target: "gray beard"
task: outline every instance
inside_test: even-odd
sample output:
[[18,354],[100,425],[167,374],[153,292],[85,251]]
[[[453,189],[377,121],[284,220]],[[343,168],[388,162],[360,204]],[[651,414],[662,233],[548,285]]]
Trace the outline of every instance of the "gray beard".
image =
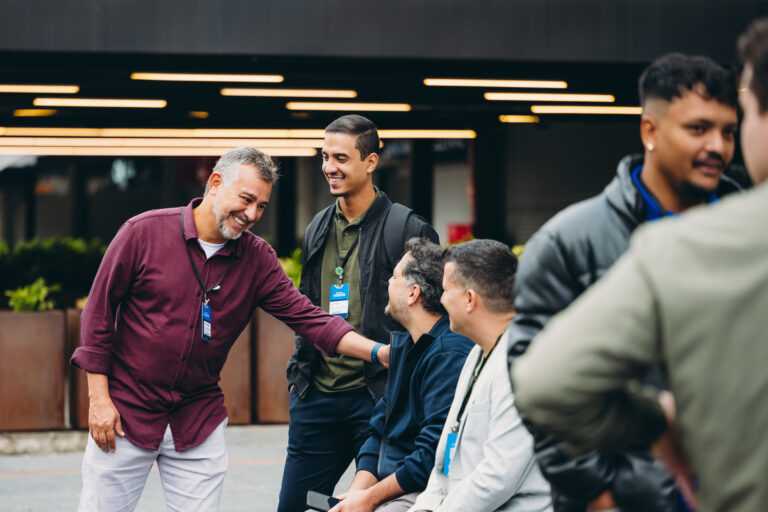
[[232,240],[236,240],[242,235],[242,231],[238,233],[234,233],[227,227],[226,222],[228,215],[221,210],[215,207],[212,208],[217,221],[217,226],[221,234],[227,239]]

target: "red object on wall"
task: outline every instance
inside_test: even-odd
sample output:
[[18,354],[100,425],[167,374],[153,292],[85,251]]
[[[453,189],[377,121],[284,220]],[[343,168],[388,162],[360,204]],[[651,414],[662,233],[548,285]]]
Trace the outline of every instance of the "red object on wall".
[[448,238],[448,242],[452,244],[466,241],[473,239],[472,230],[472,224],[466,223],[447,223]]

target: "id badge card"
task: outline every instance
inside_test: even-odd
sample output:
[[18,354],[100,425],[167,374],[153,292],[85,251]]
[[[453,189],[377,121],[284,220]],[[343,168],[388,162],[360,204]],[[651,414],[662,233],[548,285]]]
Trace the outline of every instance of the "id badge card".
[[446,441],[445,456],[443,468],[443,475],[448,475],[450,467],[451,462],[454,452],[456,446],[458,433],[456,432],[450,432],[447,436]]
[[204,301],[202,304],[202,339],[207,342],[211,342],[211,306]]
[[348,317],[349,309],[349,283],[338,285],[331,285],[329,308],[328,314],[335,315],[345,319]]

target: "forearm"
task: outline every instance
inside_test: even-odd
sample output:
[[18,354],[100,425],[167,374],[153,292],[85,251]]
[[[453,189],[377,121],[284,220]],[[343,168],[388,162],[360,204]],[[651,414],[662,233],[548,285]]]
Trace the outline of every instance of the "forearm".
[[392,474],[374,485],[368,489],[369,496],[372,503],[377,506],[388,500],[405,494],[405,492],[399,484],[395,475],[396,474]]
[[[371,361],[372,352],[377,343],[353,331],[349,331],[342,336],[336,347],[336,352],[345,355],[366,361]],[[379,348],[377,355],[377,360],[386,366],[389,359],[389,348],[387,344]]]
[[110,400],[108,384],[108,377],[105,375],[96,373],[86,372],[88,388],[88,396],[91,401]]
[[354,478],[349,487],[348,491],[361,490],[365,490],[370,488],[378,483],[378,478],[370,472],[366,470],[361,470],[356,473]]

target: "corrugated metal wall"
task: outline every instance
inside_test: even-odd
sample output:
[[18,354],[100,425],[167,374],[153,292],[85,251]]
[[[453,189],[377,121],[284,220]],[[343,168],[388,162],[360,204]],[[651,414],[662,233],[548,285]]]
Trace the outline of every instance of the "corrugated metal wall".
[[639,118],[590,121],[560,121],[534,126],[516,126],[509,129],[506,150],[506,188],[507,192],[506,211],[506,225],[508,237],[515,243],[522,244],[547,220],[561,209],[572,203],[599,193],[614,175],[618,161],[628,153],[640,153],[642,149],[639,135]]

